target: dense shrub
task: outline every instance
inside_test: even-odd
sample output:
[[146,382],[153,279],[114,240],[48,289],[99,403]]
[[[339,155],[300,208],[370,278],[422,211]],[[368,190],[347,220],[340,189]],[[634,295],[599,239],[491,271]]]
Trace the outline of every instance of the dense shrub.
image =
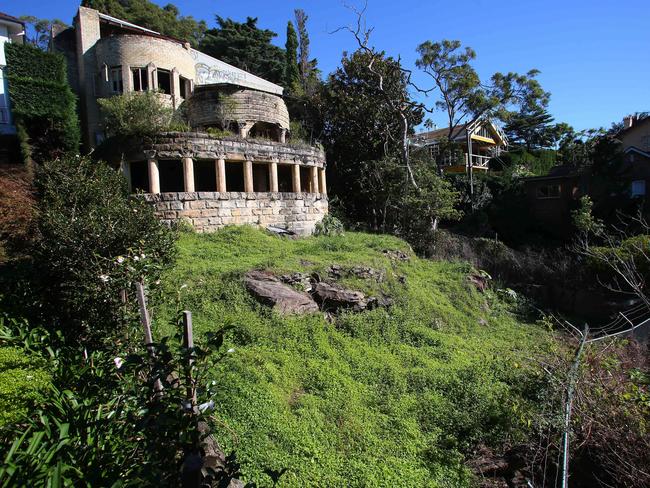
[[75,107],[75,98],[67,81],[65,59],[61,54],[45,52],[29,44],[16,44],[6,43],[5,47],[8,69],[9,93],[12,101],[13,111],[22,141],[23,159],[41,162],[78,150],[80,136],[79,124]]
[[33,195],[33,191],[24,174],[0,170],[0,262],[25,247],[33,235],[34,229],[35,201]]
[[109,136],[128,136],[147,137],[170,129],[173,120],[174,110],[167,105],[161,95],[152,91],[144,92],[131,92],[120,95],[98,100],[102,110],[104,128]]
[[315,229],[315,235],[325,235],[330,236],[335,235],[339,235],[343,233],[344,229],[343,223],[339,219],[334,216],[330,215],[326,215],[322,220],[323,221],[317,223]]
[[33,251],[39,281],[45,288],[42,300],[44,309],[67,333],[95,336],[110,333],[118,326],[121,315],[120,290],[133,290],[132,282],[146,277],[153,283],[162,266],[170,262],[174,254],[174,232],[164,226],[155,218],[152,208],[142,200],[129,195],[126,182],[120,174],[105,164],[93,162],[86,158],[73,157],[46,163],[37,176],[36,185],[40,196],[37,226],[41,237]]
[[47,364],[44,358],[36,352],[31,351],[22,344],[7,341],[7,332],[9,328],[9,322],[18,323],[8,318],[0,315],[0,429],[4,429],[24,419],[32,412],[33,408],[44,401],[51,379]]

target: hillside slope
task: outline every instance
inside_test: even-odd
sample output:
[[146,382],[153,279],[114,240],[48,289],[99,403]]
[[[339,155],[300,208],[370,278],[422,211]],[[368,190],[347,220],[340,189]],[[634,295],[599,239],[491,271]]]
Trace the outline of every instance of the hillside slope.
[[[168,324],[178,306],[192,311],[197,336],[226,325],[236,326],[227,344],[235,350],[213,375],[220,389],[215,398],[219,438],[226,449],[236,448],[246,478],[270,487],[264,468],[289,468],[278,485],[295,487],[382,486],[472,486],[472,478],[465,464],[465,454],[480,443],[497,445],[521,436],[533,410],[541,379],[532,359],[546,352],[551,340],[543,327],[523,322],[492,292],[480,293],[468,280],[469,266],[428,261],[412,256],[405,262],[383,251],[398,250],[411,254],[406,243],[393,237],[355,233],[297,240],[283,239],[246,226],[207,235],[183,234],[179,242],[179,257],[176,267],[164,278],[167,301],[156,310],[157,334],[172,333]],[[373,294],[384,293],[395,301],[391,307],[356,313],[344,313],[329,320],[321,313],[303,317],[281,317],[257,302],[246,292],[241,275],[251,269],[267,269],[279,272],[316,272],[325,277],[330,264],[345,266],[363,265],[385,271],[385,280],[343,278],[344,285]]]

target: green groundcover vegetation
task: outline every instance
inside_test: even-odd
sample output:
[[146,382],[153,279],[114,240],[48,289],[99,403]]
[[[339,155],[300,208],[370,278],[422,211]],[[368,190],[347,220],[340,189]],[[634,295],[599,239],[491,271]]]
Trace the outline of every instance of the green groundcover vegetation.
[[[246,480],[267,484],[263,470],[288,468],[279,486],[471,486],[473,481],[464,461],[479,442],[498,446],[515,442],[524,436],[545,389],[537,360],[548,353],[553,344],[544,325],[526,322],[492,290],[481,294],[468,281],[469,266],[417,259],[402,240],[391,237],[359,233],[294,240],[281,238],[250,227],[237,227],[206,235],[183,233],[180,239],[178,263],[163,279],[166,300],[155,309],[156,337],[174,333],[169,324],[179,306],[192,311],[197,338],[226,325],[234,326],[227,346],[234,349],[213,374],[218,388],[214,417],[219,439],[226,451],[236,448]],[[387,271],[383,283],[347,278],[344,284],[375,295],[382,292],[394,299],[393,307],[357,313],[345,313],[329,320],[321,314],[283,319],[248,295],[241,280],[244,273],[254,268],[285,272],[314,272],[324,277],[331,264],[369,266]],[[402,250],[410,255],[408,262],[392,259],[384,250]]]

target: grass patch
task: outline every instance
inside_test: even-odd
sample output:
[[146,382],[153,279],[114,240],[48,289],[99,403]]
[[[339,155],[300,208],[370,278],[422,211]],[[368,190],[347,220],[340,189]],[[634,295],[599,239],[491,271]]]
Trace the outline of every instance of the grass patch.
[[[465,454],[479,442],[496,445],[524,436],[537,398],[542,395],[542,376],[529,359],[548,352],[550,337],[543,327],[523,322],[493,293],[480,294],[467,282],[468,265],[421,260],[413,256],[405,242],[392,237],[359,233],[295,240],[283,239],[249,227],[237,227],[206,235],[186,233],[180,237],[178,264],[164,277],[165,301],[156,307],[156,336],[172,334],[169,323],[179,307],[192,310],[197,337],[228,324],[236,327],[226,340],[235,352],[214,371],[214,379],[222,387],[215,399],[219,440],[226,449],[236,448],[248,480],[269,485],[264,468],[289,468],[279,486],[471,486],[472,477],[464,465]],[[344,314],[331,324],[322,315],[282,318],[255,302],[245,291],[241,276],[251,268],[265,268],[280,272],[322,272],[333,263],[345,266],[364,265],[386,270],[386,279],[381,283],[368,283],[355,278],[345,282],[360,289],[390,295],[396,301],[390,309],[378,309],[358,314]],[[391,249],[411,253],[410,261],[394,261],[382,251]]]

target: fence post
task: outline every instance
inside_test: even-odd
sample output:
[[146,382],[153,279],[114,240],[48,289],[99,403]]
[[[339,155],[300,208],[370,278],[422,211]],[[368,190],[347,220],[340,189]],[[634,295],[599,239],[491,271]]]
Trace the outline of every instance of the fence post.
[[[194,347],[193,332],[192,315],[190,311],[183,311],[183,346],[191,353]],[[196,407],[197,401],[196,391],[192,374],[191,367],[195,361],[190,357],[189,362],[190,368],[186,379],[188,387],[188,395],[191,399],[193,411]]]
[[[147,308],[146,298],[143,284],[140,282],[136,282],[136,287],[140,313],[141,322],[143,326],[145,338],[145,346],[147,347],[149,354],[153,357],[155,357],[155,353],[153,345],[153,341],[151,329],[151,320]],[[158,398],[162,395],[163,386],[160,379],[156,379],[154,383],[154,389]]]

